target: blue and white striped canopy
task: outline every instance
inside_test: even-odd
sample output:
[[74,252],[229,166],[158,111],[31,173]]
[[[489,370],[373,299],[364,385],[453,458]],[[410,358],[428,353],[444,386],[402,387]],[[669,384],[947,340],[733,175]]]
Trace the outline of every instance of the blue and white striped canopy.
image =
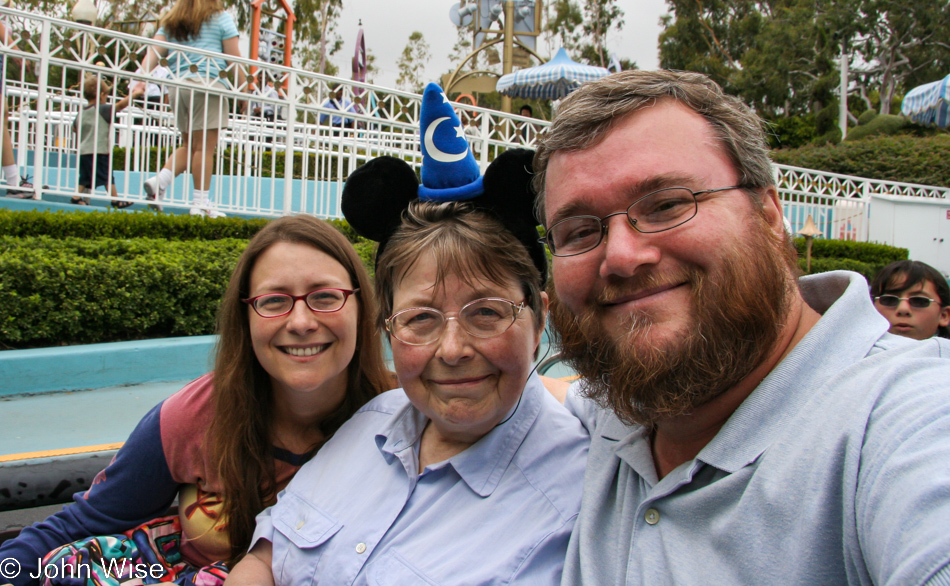
[[519,70],[501,77],[496,84],[496,90],[507,96],[529,99],[561,99],[585,82],[595,80],[610,74],[605,68],[580,64],[570,59],[562,46],[553,59],[543,65]]
[[924,124],[935,124],[940,127],[947,127],[950,123],[950,74],[948,76],[938,81],[919,86],[907,93],[902,103],[901,113],[916,122]]

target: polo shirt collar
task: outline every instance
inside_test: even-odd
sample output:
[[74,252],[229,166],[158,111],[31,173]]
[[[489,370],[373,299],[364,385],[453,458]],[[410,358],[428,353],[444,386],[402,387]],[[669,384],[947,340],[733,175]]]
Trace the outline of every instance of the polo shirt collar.
[[[541,393],[547,392],[538,376],[533,373],[528,380],[520,401],[508,415],[508,420],[497,426],[473,445],[438,466],[451,465],[472,491],[483,497],[491,495],[503,476],[540,412],[543,397]],[[419,442],[428,419],[407,401],[406,405],[394,412],[386,426],[376,437],[377,444],[382,454],[389,462],[398,457],[398,452],[411,448],[417,451]]]

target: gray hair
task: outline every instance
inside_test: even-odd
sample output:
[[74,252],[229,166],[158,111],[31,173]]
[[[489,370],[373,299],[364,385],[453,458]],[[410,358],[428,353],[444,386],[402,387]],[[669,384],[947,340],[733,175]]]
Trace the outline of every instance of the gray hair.
[[[725,94],[720,86],[706,76],[698,73],[665,70],[651,71],[633,70],[617,73],[583,85],[562,102],[552,125],[542,137],[534,159],[537,217],[543,222],[545,215],[545,177],[550,158],[557,151],[580,151],[591,147],[603,140],[614,125],[627,115],[666,99],[676,100],[704,117],[710,124],[716,137],[739,175],[739,184],[751,193],[758,188],[774,185],[772,167],[768,152],[764,123],[758,115],[738,98]],[[761,205],[759,197],[753,197],[754,202]]]
[[378,257],[375,278],[376,290],[381,309],[378,319],[380,328],[384,328],[387,317],[392,313],[394,292],[403,278],[412,268],[417,260],[426,253],[433,253],[438,267],[435,286],[442,286],[449,275],[454,275],[470,285],[485,279],[502,286],[511,280],[519,285],[536,320],[537,327],[542,328],[545,323],[545,311],[541,298],[541,276],[524,245],[496,219],[484,210],[476,209],[468,202],[440,202],[414,201],[403,214],[401,223]]

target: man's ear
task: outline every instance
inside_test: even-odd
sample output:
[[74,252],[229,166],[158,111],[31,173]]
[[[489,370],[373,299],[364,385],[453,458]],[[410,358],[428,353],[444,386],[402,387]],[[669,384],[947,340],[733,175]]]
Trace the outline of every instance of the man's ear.
[[782,211],[782,204],[776,187],[773,185],[763,188],[761,199],[762,204],[763,216],[776,235],[783,236],[785,232],[785,228],[784,217]]
[[544,291],[540,291],[540,299],[542,306],[542,317],[541,322],[538,329],[539,333],[543,331],[546,325],[546,321],[549,311],[549,299],[548,294]]

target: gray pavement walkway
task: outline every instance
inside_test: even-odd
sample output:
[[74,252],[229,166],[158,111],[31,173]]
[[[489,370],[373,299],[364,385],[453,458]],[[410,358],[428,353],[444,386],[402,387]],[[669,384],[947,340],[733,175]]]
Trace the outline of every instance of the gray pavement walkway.
[[180,389],[187,381],[174,381],[108,387],[91,390],[22,395],[0,398],[0,458],[6,455],[77,448],[124,442],[144,414],[161,401]]

